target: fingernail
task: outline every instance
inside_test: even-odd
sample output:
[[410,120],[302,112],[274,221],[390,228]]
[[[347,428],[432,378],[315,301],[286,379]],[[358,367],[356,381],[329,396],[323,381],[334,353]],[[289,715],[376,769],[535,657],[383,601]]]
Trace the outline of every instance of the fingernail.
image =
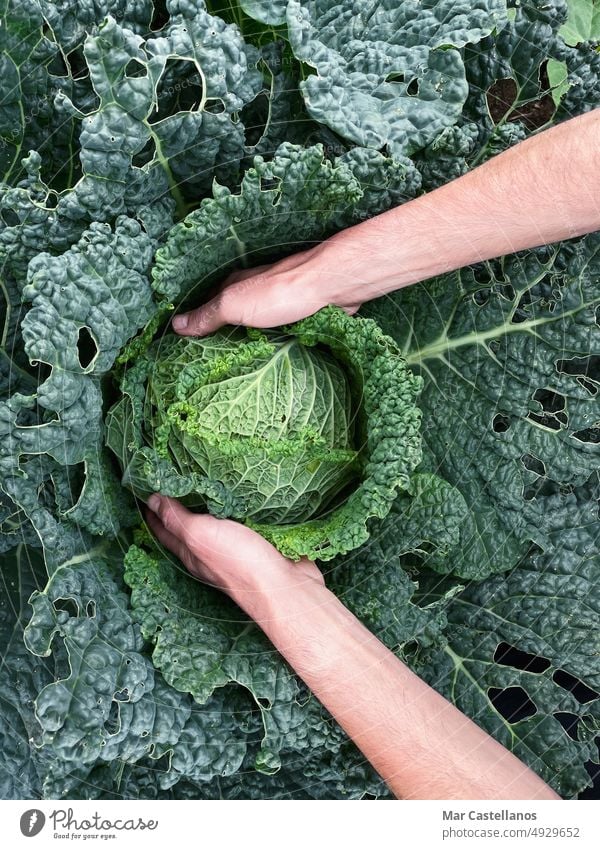
[[160,505],[161,500],[159,494],[153,494],[148,498],[147,504],[148,508],[154,512],[158,512],[157,511]]
[[187,328],[189,320],[187,315],[183,314],[174,317],[172,323],[174,329],[178,331],[180,330],[184,330]]

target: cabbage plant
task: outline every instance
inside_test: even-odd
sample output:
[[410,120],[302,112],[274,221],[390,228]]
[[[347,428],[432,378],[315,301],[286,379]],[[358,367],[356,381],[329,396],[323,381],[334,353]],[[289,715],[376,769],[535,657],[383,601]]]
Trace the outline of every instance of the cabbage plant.
[[[169,315],[201,304],[230,271],[275,261],[456,178],[538,130],[600,106],[600,56],[596,23],[563,0],[430,0],[426,3],[346,0],[81,0],[3,0],[0,15],[0,675],[0,799],[386,798],[390,792],[359,751],[264,636],[225,595],[197,581],[146,532],[136,498],[156,488],[218,515],[238,515],[292,556],[348,551],[324,565],[326,586],[412,669],[569,799],[578,796],[598,773],[600,713],[600,234],[465,267],[363,305],[358,320],[329,309],[291,328],[260,334],[229,330],[219,335],[224,350],[210,359],[211,340],[178,341],[165,334]],[[259,467],[241,450],[262,439],[260,465],[287,474],[286,486],[246,485],[240,469]],[[231,395],[221,421],[218,400],[233,382],[256,389],[255,411]],[[287,363],[298,379],[272,392],[265,381]],[[336,408],[330,431],[310,432],[326,407],[325,391]],[[415,398],[420,380],[421,447]],[[435,220],[423,238],[438,243]],[[301,388],[310,373],[315,401]]]
[[122,397],[109,412],[107,420],[107,442],[121,461],[124,483],[143,499],[154,490],[185,499],[187,505],[204,507],[216,515],[238,518],[257,528],[286,555],[295,559],[305,555],[327,559],[352,550],[367,539],[369,520],[386,516],[399,489],[408,489],[410,474],[421,459],[417,397],[422,381],[408,369],[398,347],[372,320],[352,318],[338,308],[332,307],[282,330],[264,332],[230,328],[203,339],[167,335],[155,341],[127,372],[122,382]]

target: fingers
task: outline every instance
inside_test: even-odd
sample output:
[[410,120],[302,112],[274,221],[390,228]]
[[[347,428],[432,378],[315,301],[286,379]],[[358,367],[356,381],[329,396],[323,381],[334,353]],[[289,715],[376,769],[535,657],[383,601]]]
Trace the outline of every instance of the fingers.
[[288,323],[316,311],[323,304],[320,299],[311,303],[307,287],[302,286],[302,299],[307,303],[299,305],[297,298],[292,295],[290,287],[299,268],[307,266],[312,252],[308,250],[288,257],[277,262],[235,272],[228,277],[219,293],[206,304],[187,313],[173,317],[172,326],[176,333],[186,336],[202,336],[214,332],[226,324],[266,328]]
[[150,510],[146,510],[146,519],[147,523],[156,537],[163,546],[168,549],[180,559],[182,559],[184,545],[179,538],[167,530],[159,517]]
[[[195,514],[188,510],[175,499],[154,493],[148,500],[149,515],[154,514],[153,530],[157,527],[160,532],[159,539],[182,559],[179,553],[183,548],[190,551],[194,556],[213,564],[218,557],[233,557],[240,552],[235,539],[240,528],[250,534],[255,533],[234,522],[218,519],[208,514]],[[223,526],[227,526],[228,532]]]
[[248,291],[250,287],[263,287],[264,279],[262,273],[254,271],[250,276],[241,279],[224,289],[216,296],[206,304],[190,312],[181,314],[173,318],[172,327],[179,335],[190,336],[203,336],[214,332],[226,324],[237,325],[252,325],[253,314],[258,303],[257,295],[251,295]]
[[284,560],[277,550],[258,533],[235,521],[217,518],[208,514],[193,514],[176,500],[155,493],[148,500],[148,508],[155,513],[164,528],[164,544],[172,550],[174,546],[183,546],[208,566],[215,567],[236,561],[253,562],[262,562],[273,559]]

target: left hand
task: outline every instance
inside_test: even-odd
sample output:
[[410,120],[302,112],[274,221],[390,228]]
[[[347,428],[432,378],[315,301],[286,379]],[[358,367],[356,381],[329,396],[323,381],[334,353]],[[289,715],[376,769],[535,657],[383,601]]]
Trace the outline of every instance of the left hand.
[[264,608],[263,602],[277,589],[298,587],[298,582],[316,582],[323,585],[324,579],[317,566],[305,558],[296,563],[285,558],[258,533],[235,521],[216,518],[207,514],[193,514],[176,500],[162,495],[152,495],[148,501],[147,522],[159,541],[181,560],[191,574],[201,581],[224,591],[247,613],[258,621]]

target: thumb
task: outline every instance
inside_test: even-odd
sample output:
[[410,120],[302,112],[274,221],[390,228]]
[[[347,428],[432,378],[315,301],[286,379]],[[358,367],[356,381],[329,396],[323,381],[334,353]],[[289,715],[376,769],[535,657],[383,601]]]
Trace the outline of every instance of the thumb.
[[175,499],[156,493],[150,496],[147,502],[148,508],[159,517],[165,529],[172,535],[181,541],[186,542],[186,537],[189,537],[190,523],[194,516],[188,509]]

